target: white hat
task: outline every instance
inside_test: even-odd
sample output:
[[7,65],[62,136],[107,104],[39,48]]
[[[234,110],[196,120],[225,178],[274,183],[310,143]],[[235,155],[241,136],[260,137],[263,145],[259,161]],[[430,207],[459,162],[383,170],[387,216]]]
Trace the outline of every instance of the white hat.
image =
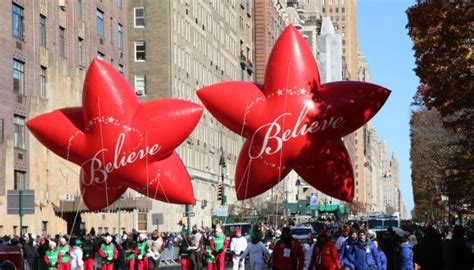
[[56,247],[56,242],[52,241],[54,240],[49,240],[49,246],[52,248]]
[[139,235],[139,239],[143,240],[147,238],[147,235],[143,233],[140,233]]
[[222,233],[222,228],[221,227],[217,227],[215,231],[217,232],[215,233]]
[[67,242],[65,238],[63,237],[60,238],[60,243],[66,243]]
[[109,235],[108,234],[105,238],[106,243],[107,242],[111,242],[112,241],[112,237]]
[[276,230],[275,233],[276,234],[281,235],[281,231],[280,230]]

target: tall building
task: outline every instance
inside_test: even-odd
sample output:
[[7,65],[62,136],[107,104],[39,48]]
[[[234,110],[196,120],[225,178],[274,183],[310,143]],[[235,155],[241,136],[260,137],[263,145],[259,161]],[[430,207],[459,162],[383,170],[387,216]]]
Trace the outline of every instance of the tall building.
[[322,12],[325,16],[329,16],[334,24],[337,31],[342,34],[343,56],[343,68],[344,74],[343,76],[345,79],[356,80],[358,75],[358,48],[357,21],[357,0],[322,0]]
[[[124,212],[121,226],[111,223],[110,218],[117,215],[108,213],[95,214],[87,212],[80,204],[79,181],[79,167],[58,157],[33,138],[25,127],[25,121],[42,113],[64,107],[81,106],[82,86],[87,66],[94,57],[99,57],[111,64],[125,75],[128,71],[127,33],[123,30],[127,25],[127,1],[27,1],[15,0],[3,4],[0,15],[3,19],[0,34],[1,43],[0,60],[2,66],[0,91],[2,98],[0,102],[1,139],[0,144],[0,221],[0,234],[20,234],[20,219],[18,214],[8,214],[18,212],[20,189],[22,194],[21,199],[26,211],[34,211],[34,215],[25,213],[23,220],[23,231],[39,233],[70,233],[74,222],[76,231],[80,228],[89,230],[92,226],[101,231],[117,232],[123,227],[132,228],[133,216]],[[129,202],[124,204],[124,209],[131,210],[135,207]]]
[[[200,103],[195,92],[202,87],[220,82],[234,80],[254,80],[253,12],[254,8],[250,0],[237,1],[199,0],[160,1],[150,0],[129,0],[128,26],[130,47],[129,66],[130,70],[129,81],[133,83],[137,94],[144,100],[156,98],[178,98]],[[191,176],[197,202],[190,211],[195,214],[191,219],[191,224],[210,226],[212,217],[221,203],[217,200],[218,183],[224,173],[224,190],[227,204],[235,203],[236,199],[234,188],[234,170],[242,139],[221,125],[206,111],[199,124],[191,135],[178,151]],[[177,229],[176,222],[184,217],[185,207],[180,205],[172,205],[153,200],[152,210],[148,214],[140,213],[142,228],[166,230],[173,231]],[[158,221],[152,217],[162,215],[165,219]],[[219,166],[225,162],[225,168]]]
[[285,19],[288,17],[285,4],[277,0],[254,0],[254,32],[255,46],[254,50],[255,54],[255,81],[263,84],[266,64],[273,46],[286,25]]

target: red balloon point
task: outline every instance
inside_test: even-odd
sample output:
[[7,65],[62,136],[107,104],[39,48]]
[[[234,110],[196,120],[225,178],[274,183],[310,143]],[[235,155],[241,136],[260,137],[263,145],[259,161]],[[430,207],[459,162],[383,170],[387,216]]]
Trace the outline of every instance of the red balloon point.
[[202,114],[202,107],[192,102],[173,99],[162,99],[141,103],[126,79],[111,66],[95,58],[91,64],[86,75],[83,92],[82,107],[65,108],[41,115],[27,122],[28,128],[39,141],[59,156],[81,166],[80,189],[84,203],[91,210],[95,211],[106,207],[116,201],[129,187],[149,197],[171,203],[193,204],[195,200],[190,178],[180,158],[174,151],[189,135],[197,124]]
[[313,55],[305,40],[294,26],[290,25],[283,32],[276,43],[268,61],[263,86],[248,82],[228,82],[216,84],[199,90],[198,95],[205,106],[220,122],[233,131],[247,139],[240,153],[236,170],[235,184],[238,200],[250,198],[258,195],[273,187],[293,169],[307,182],[328,195],[341,200],[352,201],[354,192],[354,178],[350,158],[341,138],[353,132],[363,125],[375,115],[388,98],[390,91],[380,86],[364,82],[342,81],[321,85],[317,65]]

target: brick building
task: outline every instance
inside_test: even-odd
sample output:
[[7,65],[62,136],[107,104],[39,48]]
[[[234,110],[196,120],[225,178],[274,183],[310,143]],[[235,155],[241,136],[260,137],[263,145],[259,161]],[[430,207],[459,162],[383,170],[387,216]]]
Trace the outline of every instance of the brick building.
[[[25,121],[44,112],[60,108],[81,105],[82,86],[87,66],[94,57],[102,58],[114,66],[125,75],[128,71],[128,39],[124,29],[127,24],[127,1],[115,0],[88,1],[82,0],[38,1],[24,0],[15,0],[3,4],[0,15],[4,19],[1,25],[0,37],[2,48],[0,52],[1,77],[0,123],[1,129],[0,152],[0,228],[0,234],[19,234],[19,216],[15,214],[7,214],[7,208],[14,206],[18,197],[14,197],[21,190],[26,194],[34,194],[34,215],[25,215],[23,221],[23,231],[39,233],[63,233],[70,232],[79,202],[79,167],[58,157],[42,145],[26,130]],[[76,220],[76,230],[80,227],[87,229],[94,223],[102,229],[113,226],[105,223],[111,214],[93,214],[81,211]],[[124,217],[124,228],[127,222],[133,223],[133,219]],[[25,194],[25,204],[28,199]]]

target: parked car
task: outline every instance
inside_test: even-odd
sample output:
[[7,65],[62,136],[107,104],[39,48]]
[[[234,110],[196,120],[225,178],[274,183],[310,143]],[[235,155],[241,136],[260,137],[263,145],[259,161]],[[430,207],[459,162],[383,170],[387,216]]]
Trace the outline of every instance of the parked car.
[[8,260],[12,262],[16,267],[18,269],[24,269],[23,258],[22,251],[20,247],[15,245],[0,245],[0,266],[6,261]]
[[293,237],[294,238],[300,241],[301,245],[302,244],[306,243],[308,235],[313,235],[316,233],[312,227],[310,226],[306,227],[294,227],[290,228],[291,233]]

